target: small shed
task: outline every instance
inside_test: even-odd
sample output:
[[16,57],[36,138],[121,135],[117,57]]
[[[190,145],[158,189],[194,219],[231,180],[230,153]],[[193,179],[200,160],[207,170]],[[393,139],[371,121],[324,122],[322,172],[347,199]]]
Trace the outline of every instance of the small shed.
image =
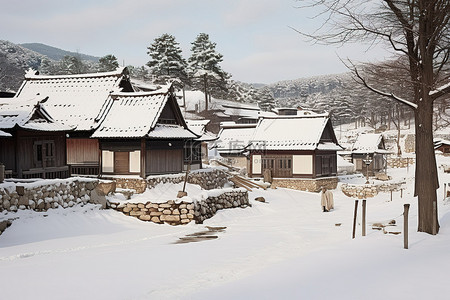
[[210,123],[210,120],[205,119],[199,120],[192,120],[185,119],[186,123],[189,129],[194,133],[199,136],[199,138],[192,140],[191,144],[185,144],[185,162],[191,166],[191,170],[199,169],[202,168],[202,160],[208,160],[208,143],[217,140],[218,136],[213,133],[206,130],[206,126]]
[[355,165],[356,171],[362,172],[364,175],[368,171],[370,176],[374,176],[376,172],[385,171],[387,166],[387,156],[390,152],[386,150],[384,138],[382,134],[372,133],[363,133],[358,136],[355,142],[352,147],[352,161]]

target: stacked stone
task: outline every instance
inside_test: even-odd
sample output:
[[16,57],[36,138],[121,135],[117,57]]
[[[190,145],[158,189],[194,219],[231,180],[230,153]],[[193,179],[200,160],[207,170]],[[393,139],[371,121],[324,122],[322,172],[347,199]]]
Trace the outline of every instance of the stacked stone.
[[320,191],[322,187],[326,187],[329,189],[336,189],[338,181],[337,177],[325,177],[327,178],[308,179],[292,178],[286,179],[281,179],[273,178],[271,187],[275,188],[277,187],[293,189],[304,191],[316,192]]
[[0,211],[6,210],[14,212],[20,209],[22,210],[29,209],[37,211],[45,211],[51,208],[63,207],[64,208],[71,207],[77,204],[87,204],[91,199],[90,195],[98,183],[97,181],[90,181],[86,182],[75,180],[76,181],[59,182],[53,185],[44,185],[27,188],[24,186],[16,186],[16,190],[12,191],[5,189],[0,189]]
[[143,221],[149,221],[160,224],[165,223],[172,225],[188,224],[190,222],[194,219],[194,204],[185,202],[176,203],[174,200],[170,200],[164,203],[153,203],[149,202],[145,203],[126,203],[124,206],[115,208],[117,210],[122,212],[127,215],[136,217]]
[[248,192],[239,190],[238,191],[228,192],[222,194],[215,197],[209,197],[203,201],[199,202],[195,207],[195,219],[197,224],[202,224],[204,220],[208,219],[215,215],[216,211],[223,209],[240,207],[243,208],[249,206]]
[[365,199],[369,198],[374,197],[380,192],[387,193],[394,191],[400,191],[403,183],[397,183],[393,183],[376,185],[357,185],[343,184],[341,187],[343,193],[347,196],[352,198]]
[[147,183],[146,180],[139,178],[108,178],[106,177],[103,179],[107,179],[115,182],[116,184],[116,188],[126,189],[131,190],[135,190],[137,194],[138,193],[144,193],[147,187]]
[[[228,175],[224,172],[217,169],[207,170],[203,170],[200,172],[196,172],[194,171],[188,174],[188,183],[200,185],[203,189],[207,190],[223,188],[229,181]],[[177,174],[179,175],[159,176],[152,176],[147,178],[147,185],[150,189],[154,187],[159,184],[170,183],[174,183],[174,184],[182,182],[185,180],[185,174]]]
[[343,193],[347,196],[353,198],[364,199],[371,198],[377,195],[378,194],[378,190],[376,186],[374,185],[353,185],[343,184],[341,188]]
[[391,168],[405,168],[409,165],[411,165],[415,163],[415,159],[414,158],[396,157],[391,157],[387,159],[388,166]]

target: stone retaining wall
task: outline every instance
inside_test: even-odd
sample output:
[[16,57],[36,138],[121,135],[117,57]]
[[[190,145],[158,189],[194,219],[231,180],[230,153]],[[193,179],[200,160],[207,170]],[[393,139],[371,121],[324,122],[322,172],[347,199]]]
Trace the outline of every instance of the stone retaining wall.
[[[199,171],[193,171],[188,174],[188,178],[187,182],[192,184],[196,184],[200,185],[203,189],[207,190],[223,188],[225,184],[229,182],[227,174],[221,170],[217,169],[203,169]],[[179,174],[169,175],[163,175],[151,176],[147,177],[147,184],[148,188],[152,188],[161,183],[177,183],[184,182],[185,178],[184,172]]]
[[365,199],[375,197],[378,193],[382,192],[387,193],[393,191],[400,191],[404,182],[397,182],[395,183],[387,183],[375,185],[368,184],[362,185],[346,184],[342,184],[341,187],[342,192],[347,196],[352,198]]
[[22,210],[29,209],[37,211],[45,211],[51,208],[63,207],[64,208],[71,207],[77,204],[95,203],[99,203],[97,198],[105,196],[95,189],[99,183],[98,180],[84,179],[57,180],[52,180],[29,183],[17,183],[10,186],[0,187],[0,211],[10,211],[14,212],[20,209]]
[[136,191],[136,193],[144,193],[147,187],[147,181],[141,178],[120,178],[116,177],[112,178],[108,177],[101,177],[107,180],[110,180],[115,182],[115,188],[125,189],[132,190]]
[[149,221],[160,224],[166,223],[172,225],[178,225],[187,224],[194,220],[197,223],[203,223],[204,220],[210,218],[215,215],[216,211],[222,209],[240,207],[249,207],[248,192],[241,189],[234,189],[231,191],[226,191],[216,196],[210,196],[203,200],[192,203],[183,201],[177,202],[172,200],[162,203],[126,203],[122,205],[111,203],[111,208],[119,211],[129,216],[133,216],[143,221]]
[[399,157],[388,157],[387,161],[388,167],[393,168],[405,168],[409,166],[407,165],[411,165],[415,163],[415,158]]
[[272,188],[278,187],[294,189],[304,191],[315,192],[319,192],[323,186],[329,189],[336,189],[338,182],[338,177],[326,177],[324,178],[309,179],[305,178],[282,178],[284,179],[276,178],[272,178]]

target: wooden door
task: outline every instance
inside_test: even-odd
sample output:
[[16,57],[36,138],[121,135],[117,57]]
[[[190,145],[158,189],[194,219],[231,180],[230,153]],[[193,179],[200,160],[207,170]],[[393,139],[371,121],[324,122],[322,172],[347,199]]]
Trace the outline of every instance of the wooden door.
[[114,152],[114,173],[119,174],[125,174],[129,173],[129,152]]

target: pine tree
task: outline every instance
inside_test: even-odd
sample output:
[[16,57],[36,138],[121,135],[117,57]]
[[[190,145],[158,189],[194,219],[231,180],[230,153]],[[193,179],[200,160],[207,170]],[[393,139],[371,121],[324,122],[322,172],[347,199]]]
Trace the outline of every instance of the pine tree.
[[116,57],[113,55],[109,54],[100,58],[98,64],[98,68],[99,72],[104,72],[113,71],[120,66],[119,65],[119,64]]
[[269,87],[265,87],[260,90],[259,90],[257,95],[256,98],[258,105],[262,111],[271,111],[275,106],[275,101],[272,93]]
[[148,53],[151,59],[147,64],[151,70],[151,74],[157,77],[157,81],[164,83],[172,79],[178,79],[186,85],[188,82],[188,78],[186,70],[187,64],[185,60],[182,56],[182,51],[175,39],[175,37],[169,34],[164,34],[154,40],[153,44],[148,49]]
[[227,82],[230,77],[227,73],[223,71],[219,64],[223,61],[223,56],[215,51],[216,43],[209,41],[209,35],[205,33],[200,33],[192,44],[191,52],[192,53],[188,61],[189,65],[191,81],[193,87],[204,91],[205,95],[205,104],[206,102],[205,110],[208,110],[208,96],[225,97],[227,94]]

